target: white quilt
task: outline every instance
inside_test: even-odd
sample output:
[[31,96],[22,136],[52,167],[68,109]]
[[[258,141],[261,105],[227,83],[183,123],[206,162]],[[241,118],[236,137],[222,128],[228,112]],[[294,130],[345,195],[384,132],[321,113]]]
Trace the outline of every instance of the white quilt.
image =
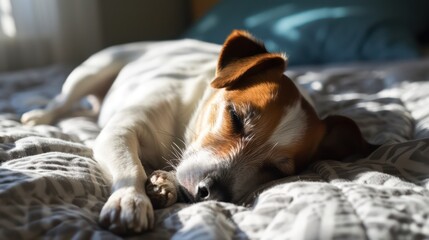
[[[166,239],[337,239],[429,239],[429,59],[415,61],[379,64],[370,64],[290,69],[286,74],[309,91],[321,116],[334,113],[348,116],[355,120],[370,143],[385,144],[366,159],[342,162],[326,160],[315,163],[298,176],[287,177],[267,186],[244,206],[212,201],[193,204],[176,204],[169,208],[156,211],[156,228],[152,231],[127,238]],[[97,164],[92,157],[91,145],[100,130],[93,119],[86,117],[74,117],[63,120],[54,126],[25,127],[18,122],[19,115],[30,109],[44,106],[59,90],[70,69],[58,65],[47,68],[0,74],[0,239],[32,239],[36,238],[81,239],[97,238],[102,239],[121,238],[97,226],[98,215],[109,194],[109,187]],[[194,42],[196,50],[200,44],[204,49],[204,42]],[[192,56],[205,56],[203,51]],[[172,47],[179,42],[169,42]],[[195,66],[189,66],[198,69],[198,60]],[[175,58],[170,55],[164,58]]]

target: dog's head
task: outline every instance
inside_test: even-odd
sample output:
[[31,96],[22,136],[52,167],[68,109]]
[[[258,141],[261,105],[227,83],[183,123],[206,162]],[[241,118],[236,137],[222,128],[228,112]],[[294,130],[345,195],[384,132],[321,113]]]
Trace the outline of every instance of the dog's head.
[[319,159],[340,159],[352,155],[367,155],[373,147],[363,139],[357,126],[351,119],[333,115],[321,121],[312,107],[301,94],[292,81],[283,74],[288,60],[282,54],[268,53],[264,46],[246,32],[234,31],[227,39],[220,54],[215,78],[211,83],[214,92],[201,103],[188,138],[189,143],[177,168],[177,179],[197,201],[212,199],[225,201],[238,202],[248,194],[267,182],[296,173],[313,161]]

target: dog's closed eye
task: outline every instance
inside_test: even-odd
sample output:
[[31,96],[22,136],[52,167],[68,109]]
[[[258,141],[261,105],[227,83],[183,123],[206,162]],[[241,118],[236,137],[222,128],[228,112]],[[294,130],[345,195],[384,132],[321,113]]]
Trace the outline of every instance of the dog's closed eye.
[[244,130],[244,124],[242,119],[237,112],[234,106],[230,105],[228,108],[228,110],[230,117],[232,125],[233,131],[236,134],[242,134]]

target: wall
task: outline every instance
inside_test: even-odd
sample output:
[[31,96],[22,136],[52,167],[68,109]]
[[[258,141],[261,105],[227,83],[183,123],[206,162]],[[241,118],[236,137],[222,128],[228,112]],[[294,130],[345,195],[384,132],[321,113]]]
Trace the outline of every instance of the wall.
[[124,1],[114,0],[99,0],[99,9],[101,24],[102,43],[104,47],[120,43],[149,40],[155,40],[170,39],[178,37],[189,26],[191,19],[189,0],[128,0]]

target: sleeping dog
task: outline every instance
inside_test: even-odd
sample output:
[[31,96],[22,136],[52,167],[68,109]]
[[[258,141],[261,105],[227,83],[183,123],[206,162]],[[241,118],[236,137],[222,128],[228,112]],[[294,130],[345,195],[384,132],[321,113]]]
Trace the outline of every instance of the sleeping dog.
[[[191,201],[218,200],[237,203],[265,183],[297,173],[314,161],[321,159],[342,159],[352,155],[367,156],[375,147],[364,140],[357,125],[350,119],[340,116],[330,116],[321,121],[310,102],[284,73],[288,60],[283,54],[269,53],[263,45],[246,32],[233,30],[221,49],[214,75],[209,81],[205,77],[188,80],[165,79],[154,81],[150,79],[139,79],[137,84],[121,88],[129,80],[119,72],[127,65],[133,64],[144,52],[138,44],[131,48],[119,46],[104,50],[91,57],[73,71],[64,83],[62,91],[44,110],[34,110],[23,115],[21,121],[27,125],[48,124],[67,113],[78,100],[91,94],[101,105],[94,104],[94,108],[100,108],[99,123],[103,128],[93,147],[94,156],[111,180],[112,192],[100,213],[100,224],[117,233],[140,232],[152,228],[154,224],[154,207],[166,207],[176,202],[180,196]],[[165,156],[176,148],[177,139],[183,139],[178,163],[174,165],[174,171],[169,172],[161,171],[170,165]]]

